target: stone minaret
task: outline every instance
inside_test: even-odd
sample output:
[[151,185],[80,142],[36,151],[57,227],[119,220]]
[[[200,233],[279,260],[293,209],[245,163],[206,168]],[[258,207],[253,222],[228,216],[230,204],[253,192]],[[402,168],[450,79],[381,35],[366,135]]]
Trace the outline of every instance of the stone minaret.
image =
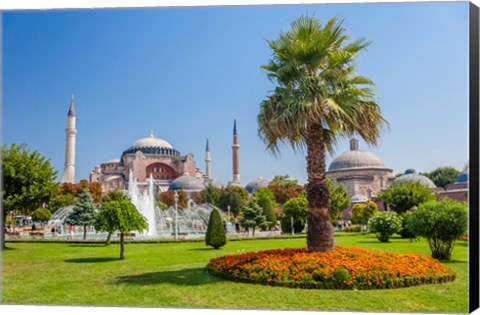
[[236,119],[234,120],[233,137],[232,153],[233,171],[233,179],[231,183],[230,181],[230,185],[235,186],[240,186],[240,174],[239,167],[240,169],[239,160],[239,150],[240,146],[238,142],[238,137],[236,125]]
[[209,142],[207,137],[206,144],[205,161],[205,167],[206,177],[209,181],[211,178],[211,173],[210,164],[211,160],[209,146]]
[[75,127],[76,121],[76,117],[74,105],[74,98],[72,94],[71,102],[67,117],[66,140],[65,159],[65,163],[63,176],[62,183],[75,183],[75,151],[76,131]]

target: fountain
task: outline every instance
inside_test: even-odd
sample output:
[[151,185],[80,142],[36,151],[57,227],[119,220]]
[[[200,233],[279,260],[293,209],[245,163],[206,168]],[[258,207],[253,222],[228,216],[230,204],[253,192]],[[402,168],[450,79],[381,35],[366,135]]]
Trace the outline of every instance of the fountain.
[[[175,233],[174,226],[176,217],[178,230],[183,238],[202,238],[206,231],[211,211],[214,209],[218,210],[222,218],[226,223],[228,233],[233,233],[233,227],[222,210],[210,204],[191,205],[187,208],[173,207],[163,210],[155,205],[155,195],[154,184],[152,176],[147,180],[148,188],[141,192],[141,186],[134,177],[132,171],[130,171],[127,195],[136,208],[146,219],[148,223],[148,231],[141,233],[136,233],[138,238],[172,238]],[[63,227],[65,224],[65,220],[73,210],[73,206],[68,206],[57,210],[52,216],[47,226],[58,226]],[[95,233],[95,235],[89,235],[89,237],[100,238],[104,237],[106,233]]]
[[128,195],[131,201],[136,207],[141,214],[147,219],[148,225],[148,231],[143,235],[152,236],[157,236],[155,209],[155,201],[153,185],[153,179],[151,175],[148,181],[148,189],[142,193],[139,192],[138,182],[137,184],[136,178],[133,178],[133,173],[130,169],[129,177],[128,190]]

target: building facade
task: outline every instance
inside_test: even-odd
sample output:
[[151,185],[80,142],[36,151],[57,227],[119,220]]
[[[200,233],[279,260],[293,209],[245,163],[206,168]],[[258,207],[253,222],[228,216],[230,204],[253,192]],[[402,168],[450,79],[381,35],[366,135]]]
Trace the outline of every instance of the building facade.
[[181,155],[171,144],[164,140],[154,136],[152,131],[150,136],[136,141],[128,148],[122,152],[120,159],[113,159],[102,163],[94,168],[90,175],[90,181],[100,183],[104,192],[114,189],[127,189],[130,175],[141,185],[142,183],[147,184],[147,179],[152,177],[156,191],[166,191],[174,180],[183,176],[190,176],[201,179],[205,177],[203,173],[197,168],[194,158],[192,154]]

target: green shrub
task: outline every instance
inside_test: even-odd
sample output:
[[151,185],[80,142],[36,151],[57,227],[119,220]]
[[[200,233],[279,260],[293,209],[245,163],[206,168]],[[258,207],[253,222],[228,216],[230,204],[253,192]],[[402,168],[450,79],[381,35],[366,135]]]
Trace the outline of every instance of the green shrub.
[[418,235],[426,238],[429,244],[433,258],[442,259],[450,259],[451,255],[456,239],[465,234],[467,230],[468,218],[468,208],[466,204],[449,199],[445,199],[440,201],[431,201],[421,204],[412,214],[407,226],[409,229]]
[[401,220],[399,216],[394,212],[379,212],[372,216],[368,222],[368,226],[372,232],[376,233],[377,239],[381,242],[388,242],[389,238],[395,233],[399,232],[401,229]]
[[354,225],[346,226],[343,231],[348,233],[351,232],[361,232],[362,226],[360,224],[356,224]]
[[[291,217],[285,216],[280,219],[281,225],[281,229],[282,233],[285,233],[289,234],[292,232],[291,229]],[[294,233],[300,233],[304,230],[305,226],[305,221],[300,219],[296,219],[295,221],[294,219]]]
[[220,214],[217,209],[213,209],[210,215],[209,221],[206,233],[205,241],[207,246],[211,246],[217,249],[225,245],[226,243],[226,233]]
[[379,210],[376,204],[372,201],[369,201],[364,204],[355,204],[352,208],[352,216],[350,219],[352,223],[366,225],[371,217],[376,213],[379,211]]
[[50,211],[48,209],[44,208],[39,208],[33,212],[32,217],[32,221],[37,222],[47,222],[50,218],[52,215]]
[[402,225],[401,230],[397,233],[403,238],[416,238],[417,236],[408,226],[408,221],[410,220],[411,216],[411,212],[407,212],[400,215],[400,217],[402,221]]

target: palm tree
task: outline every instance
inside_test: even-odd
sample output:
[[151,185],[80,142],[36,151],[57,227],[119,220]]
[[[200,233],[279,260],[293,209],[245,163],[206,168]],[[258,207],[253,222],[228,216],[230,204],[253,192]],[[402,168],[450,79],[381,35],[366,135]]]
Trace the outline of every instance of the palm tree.
[[280,142],[290,144],[294,150],[306,148],[307,171],[308,175],[307,195],[309,203],[307,246],[310,251],[327,251],[333,249],[333,231],[328,210],[329,206],[329,192],[326,185],[325,162],[326,151],[332,154],[334,146],[340,138],[358,134],[370,145],[377,144],[382,127],[388,124],[381,115],[379,107],[374,98],[373,82],[369,79],[355,74],[355,60],[358,52],[365,49],[370,43],[364,38],[354,41],[350,39],[342,25],[343,21],[333,17],[324,26],[314,17],[301,16],[291,24],[291,30],[286,33],[281,33],[277,39],[268,41],[269,46],[274,52],[268,64],[260,67],[268,72],[269,79],[276,83],[276,88],[260,105],[260,111],[257,118],[259,135],[273,153],[278,154]]

